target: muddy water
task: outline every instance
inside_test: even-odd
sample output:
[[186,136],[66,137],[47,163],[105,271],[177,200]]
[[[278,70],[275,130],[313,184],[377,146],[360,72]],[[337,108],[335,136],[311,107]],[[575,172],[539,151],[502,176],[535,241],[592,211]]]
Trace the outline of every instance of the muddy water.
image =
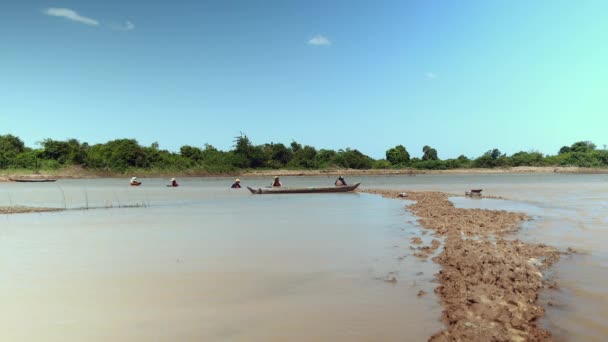
[[[172,338],[218,340],[371,340],[423,340],[440,329],[440,311],[430,283],[437,266],[430,262],[421,262],[410,256],[408,240],[420,233],[408,213],[401,210],[404,203],[368,195],[274,196],[251,196],[243,191],[226,190],[232,180],[224,178],[184,179],[178,189],[163,188],[167,180],[145,179],[142,188],[126,188],[124,180],[62,180],[52,184],[0,184],[0,205],[17,204],[79,208],[141,206],[146,208],[108,209],[0,217],[0,318],[10,328],[0,330],[0,339],[50,340],[115,339],[140,340]],[[534,242],[543,242],[564,249],[571,247],[583,253],[564,258],[552,269],[561,289],[542,293],[548,310],[543,322],[558,340],[604,341],[608,335],[608,202],[608,175],[429,175],[349,178],[349,182],[362,181],[365,187],[447,191],[458,195],[471,188],[483,188],[484,194],[507,197],[513,201],[480,200],[453,198],[457,206],[515,210],[528,213],[535,219],[526,224],[519,237]],[[331,177],[284,177],[283,184],[311,186],[334,183]],[[271,179],[253,178],[241,179],[245,185],[265,186]],[[430,293],[422,298],[415,297],[420,288]],[[397,283],[383,282],[395,275]]]
[[[236,341],[385,340],[424,340],[440,328],[440,308],[432,291],[432,279],[437,267],[432,263],[419,261],[409,255],[409,239],[420,232],[418,226],[406,223],[415,219],[402,209],[403,203],[365,194],[345,194],[277,197],[273,196],[252,196],[245,192],[225,189],[225,180],[182,180],[182,188],[164,188],[161,180],[144,180],[144,186],[132,189],[117,180],[61,181],[54,184],[0,184],[0,194],[13,204],[77,207],[115,207],[111,209],[71,210],[57,213],[10,215],[0,217],[0,341],[163,340]],[[145,203],[143,208],[115,208]],[[430,293],[417,298],[420,289]]]

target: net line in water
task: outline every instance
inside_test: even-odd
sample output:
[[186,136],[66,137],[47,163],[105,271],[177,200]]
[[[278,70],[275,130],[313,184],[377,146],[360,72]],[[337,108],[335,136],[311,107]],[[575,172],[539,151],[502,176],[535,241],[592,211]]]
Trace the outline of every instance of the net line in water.
[[51,209],[74,210],[124,208],[146,208],[151,206],[151,201],[147,190],[141,189],[142,191],[133,192],[128,190],[110,189],[90,189],[86,187],[82,188],[64,188],[58,185],[57,187],[41,189],[37,191],[30,189],[24,189],[23,191],[13,190],[0,190],[0,207],[5,208],[46,208]]

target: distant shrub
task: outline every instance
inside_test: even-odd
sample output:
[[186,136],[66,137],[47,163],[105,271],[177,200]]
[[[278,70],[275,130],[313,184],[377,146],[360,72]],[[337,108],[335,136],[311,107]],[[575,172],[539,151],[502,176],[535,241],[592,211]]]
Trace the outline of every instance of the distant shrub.
[[445,161],[437,160],[421,160],[414,162],[410,163],[410,166],[417,169],[436,170],[445,170],[448,168]]
[[392,164],[392,163],[387,160],[381,159],[382,160],[378,160],[374,161],[373,166],[371,166],[375,169],[387,169],[391,168]]

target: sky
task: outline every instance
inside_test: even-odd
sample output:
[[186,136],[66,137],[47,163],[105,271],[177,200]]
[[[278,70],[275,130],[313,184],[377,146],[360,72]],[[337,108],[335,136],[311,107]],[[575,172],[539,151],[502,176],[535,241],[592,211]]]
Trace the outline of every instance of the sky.
[[388,148],[402,143],[413,157],[421,155],[424,144],[437,149],[440,159],[464,155],[475,157],[494,147],[509,154],[524,150],[555,154],[561,146],[588,139],[602,147],[608,140],[608,0],[579,0],[387,1],[191,0],[171,1],[77,0],[55,1],[3,1],[0,13],[0,134],[19,135],[29,147],[46,138],[59,139],[75,138],[92,144],[119,138],[135,138],[145,146],[158,141],[161,148],[176,151],[183,145],[203,146],[206,142],[221,149],[231,149],[234,137],[244,132],[255,144],[296,141],[320,148],[353,148],[380,159]]

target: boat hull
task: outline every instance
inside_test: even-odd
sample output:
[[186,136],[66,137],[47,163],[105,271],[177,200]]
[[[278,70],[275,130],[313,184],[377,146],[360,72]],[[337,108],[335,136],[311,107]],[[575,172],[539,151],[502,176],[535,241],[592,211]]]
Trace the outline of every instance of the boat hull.
[[57,180],[55,179],[10,179],[11,181],[16,182],[22,182],[39,183],[50,182],[54,182]]
[[357,183],[349,186],[320,187],[294,188],[256,188],[246,187],[252,194],[293,194],[316,193],[337,193],[350,192],[355,190],[361,183]]

